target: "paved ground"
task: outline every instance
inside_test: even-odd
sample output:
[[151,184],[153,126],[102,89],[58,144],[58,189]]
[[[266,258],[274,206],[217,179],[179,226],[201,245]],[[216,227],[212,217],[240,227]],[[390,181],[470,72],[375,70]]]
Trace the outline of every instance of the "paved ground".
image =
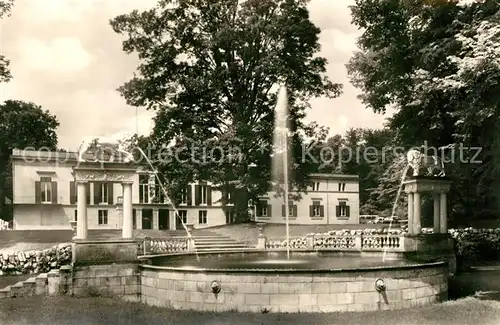
[[487,325],[500,325],[500,303],[495,301],[484,301],[472,298],[451,302],[429,307],[394,311],[351,313],[309,314],[263,314],[217,313],[185,311],[178,311],[149,307],[139,304],[127,303],[116,300],[100,298],[30,297],[3,301],[0,305],[0,325],[103,325],[153,325],[157,324],[168,325],[268,325],[325,325],[329,324],[356,325],[362,324],[379,325],[406,325],[410,324],[427,325],[470,325],[474,324]]

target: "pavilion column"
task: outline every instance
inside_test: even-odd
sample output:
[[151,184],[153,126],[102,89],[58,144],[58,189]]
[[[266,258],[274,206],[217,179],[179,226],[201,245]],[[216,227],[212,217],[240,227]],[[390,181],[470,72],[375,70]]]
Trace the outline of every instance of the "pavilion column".
[[445,234],[447,233],[447,194],[445,193],[441,193],[440,196],[440,233]]
[[79,239],[82,240],[87,239],[88,234],[87,213],[87,193],[86,195],[87,181],[77,181],[77,226],[76,235],[75,239]]
[[414,219],[414,197],[412,192],[408,193],[408,233],[409,235],[413,235],[414,234],[413,229],[414,229],[413,225]]
[[440,195],[436,193],[434,195],[433,201],[434,199],[433,216],[433,233],[435,234],[440,233]]
[[132,186],[133,182],[122,182],[123,190],[123,216],[122,239],[133,239],[133,217],[132,194]]
[[413,203],[414,212],[413,219],[414,217],[413,229],[413,233],[416,234],[420,234],[421,232],[421,204],[420,193],[415,191],[414,196],[414,205]]

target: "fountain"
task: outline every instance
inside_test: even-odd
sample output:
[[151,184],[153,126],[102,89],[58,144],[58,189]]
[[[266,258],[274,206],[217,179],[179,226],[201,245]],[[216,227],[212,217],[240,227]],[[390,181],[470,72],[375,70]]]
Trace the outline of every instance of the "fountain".
[[279,91],[275,111],[275,126],[273,144],[275,153],[272,158],[272,162],[273,172],[272,179],[275,184],[280,184],[282,179],[285,211],[286,246],[287,250],[287,259],[290,259],[289,223],[289,180],[288,176],[289,170],[289,155],[288,151],[289,145],[289,131],[288,110],[287,101],[288,103],[286,87],[282,86]]
[[[421,306],[446,299],[447,291],[447,263],[439,261],[411,262],[405,259],[404,245],[390,253],[400,258],[386,261],[386,247],[361,249],[363,239],[356,239],[359,244],[345,249],[317,248],[312,237],[310,248],[290,250],[290,242],[288,200],[289,189],[288,160],[287,95],[283,86],[279,91],[276,107],[274,142],[275,148],[273,159],[273,183],[283,183],[285,209],[286,251],[270,248],[265,245],[266,238],[261,234],[258,238],[265,243],[257,249],[244,251],[206,252],[196,254],[196,260],[190,252],[151,255],[140,258],[144,262],[140,267],[142,278],[145,284],[142,288],[141,299],[144,303],[161,307],[210,311],[289,312],[319,312],[385,310]],[[403,184],[402,180],[397,196],[401,195]]]

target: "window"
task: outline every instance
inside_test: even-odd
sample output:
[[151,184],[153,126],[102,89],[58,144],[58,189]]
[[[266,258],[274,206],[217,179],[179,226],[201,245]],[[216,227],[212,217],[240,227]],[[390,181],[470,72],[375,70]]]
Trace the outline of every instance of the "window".
[[319,191],[320,186],[320,182],[314,182],[312,185],[312,191]]
[[350,208],[346,201],[340,201],[336,208],[337,208],[337,217],[349,217],[350,215]]
[[150,195],[149,182],[149,175],[139,175],[139,203],[146,203],[146,204],[150,203],[149,200]]
[[42,182],[40,183],[41,189],[41,203],[51,203],[52,201],[52,185],[50,177],[41,177],[40,181]]
[[180,204],[187,204],[188,198],[188,189],[184,189],[183,191],[182,189],[180,200]]
[[107,225],[108,223],[108,210],[98,210],[98,224],[101,225]]
[[179,217],[182,221],[183,224],[187,224],[187,210],[178,210]]
[[99,202],[101,204],[107,204],[108,202],[108,186],[110,186],[106,183],[101,183],[100,185]]
[[201,204],[207,204],[207,185],[202,185],[200,186],[201,198]]
[[268,217],[268,207],[266,204],[265,206],[261,206],[260,216],[263,217]]
[[75,208],[74,213],[74,221],[76,222],[78,218],[77,217],[77,212],[78,212]]
[[319,201],[313,201],[312,212],[312,217],[321,217],[321,202]]
[[[296,218],[297,216],[297,205],[295,205],[294,206],[293,201],[290,200],[288,203],[288,217],[291,218]],[[285,218],[286,214],[286,207],[283,203],[282,208],[282,217]]]
[[339,183],[338,186],[338,191],[345,191],[345,189],[346,183]]
[[198,223],[201,224],[207,224],[207,211],[205,210],[201,210],[203,211],[199,211],[199,218]]

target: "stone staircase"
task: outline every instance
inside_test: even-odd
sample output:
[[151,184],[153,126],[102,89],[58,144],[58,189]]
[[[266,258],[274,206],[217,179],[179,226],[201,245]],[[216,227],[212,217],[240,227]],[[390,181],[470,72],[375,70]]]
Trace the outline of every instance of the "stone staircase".
[[235,240],[229,237],[223,236],[213,232],[206,230],[197,230],[199,231],[194,231],[192,235],[195,243],[195,247],[198,252],[209,252],[232,251],[247,250],[254,248],[248,246],[244,243]]
[[5,298],[11,298],[31,296],[40,295],[55,295],[59,293],[60,272],[57,268],[47,273],[42,273],[29,278],[27,280],[21,281],[13,285],[0,289],[0,299]]

